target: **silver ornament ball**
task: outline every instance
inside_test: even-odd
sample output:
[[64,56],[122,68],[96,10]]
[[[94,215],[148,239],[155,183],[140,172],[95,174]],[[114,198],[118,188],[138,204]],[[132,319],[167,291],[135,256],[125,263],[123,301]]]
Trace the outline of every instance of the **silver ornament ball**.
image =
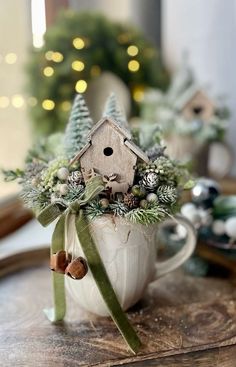
[[210,208],[212,206],[213,202],[220,193],[220,188],[218,184],[214,180],[206,178],[202,178],[197,181],[196,185],[192,188],[191,192],[192,200],[195,204],[206,208]]
[[212,224],[212,231],[215,235],[219,236],[224,235],[225,231],[225,225],[224,221],[220,220],[215,220]]

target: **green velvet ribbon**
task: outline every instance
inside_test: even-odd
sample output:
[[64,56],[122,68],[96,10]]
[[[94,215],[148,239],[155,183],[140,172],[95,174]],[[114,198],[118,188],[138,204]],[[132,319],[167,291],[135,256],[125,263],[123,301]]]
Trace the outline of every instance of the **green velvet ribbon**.
[[[67,207],[58,202],[54,202],[41,211],[37,217],[38,221],[44,226],[48,225],[60,216],[55,228],[52,238],[51,249],[51,255],[65,248],[65,225],[67,216],[71,214],[75,214],[75,225],[78,237],[89,267],[99,290],[108,308],[110,314],[117,327],[133,353],[137,352],[141,344],[140,340],[122,309],[112,286],[101,258],[96,246],[90,233],[87,220],[83,213],[82,207],[104,190],[104,184],[100,175],[92,178],[87,182],[84,194],[82,199],[77,199]],[[52,271],[54,308],[44,311],[51,322],[55,322],[63,320],[66,312],[66,303],[64,279],[64,275]]]

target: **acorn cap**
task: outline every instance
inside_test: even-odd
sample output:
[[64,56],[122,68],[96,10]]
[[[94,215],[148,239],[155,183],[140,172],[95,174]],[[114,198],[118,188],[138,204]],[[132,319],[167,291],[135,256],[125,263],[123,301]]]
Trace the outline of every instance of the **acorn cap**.
[[87,263],[85,259],[81,257],[79,257],[75,259],[66,267],[65,274],[74,279],[81,279],[87,274],[88,270],[88,268]]

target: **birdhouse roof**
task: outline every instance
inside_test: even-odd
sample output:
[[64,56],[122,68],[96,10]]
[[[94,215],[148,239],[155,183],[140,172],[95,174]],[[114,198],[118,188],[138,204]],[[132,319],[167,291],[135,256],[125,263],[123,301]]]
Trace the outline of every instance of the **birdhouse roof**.
[[76,156],[72,159],[71,164],[80,158],[87,150],[90,147],[91,143],[91,139],[93,135],[94,135],[101,125],[102,125],[106,122],[108,123],[118,132],[124,137],[124,144],[142,160],[147,163],[149,162],[149,159],[147,155],[135,144],[131,141],[130,141],[132,137],[131,133],[126,129],[122,127],[115,121],[109,117],[104,117],[97,123],[95,125],[91,130],[88,136],[88,143],[80,150]]
[[128,139],[131,139],[132,137],[130,132],[126,129],[120,126],[120,124],[113,119],[109,117],[106,116],[101,119],[101,120],[97,122],[91,130],[88,137],[90,138],[99,128],[102,125],[106,122],[107,122],[111,125],[125,137]]
[[195,95],[199,92],[203,93],[207,99],[213,103],[214,103],[213,101],[205,91],[197,84],[193,84],[187,89],[186,89],[184,93],[180,95],[180,97],[174,102],[174,106],[177,110],[181,110],[185,107],[187,103],[193,99]]

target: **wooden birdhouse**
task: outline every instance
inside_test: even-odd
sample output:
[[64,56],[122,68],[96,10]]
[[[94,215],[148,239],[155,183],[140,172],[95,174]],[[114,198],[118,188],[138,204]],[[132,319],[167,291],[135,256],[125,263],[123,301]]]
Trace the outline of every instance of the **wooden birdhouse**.
[[175,106],[180,113],[188,120],[190,121],[195,119],[199,119],[206,122],[209,121],[214,114],[215,110],[215,106],[213,101],[204,91],[200,89],[196,86],[192,86],[187,90],[186,90],[184,94],[180,96],[176,102]]
[[85,182],[93,175],[99,174],[103,176],[103,179],[106,184],[106,188],[110,190],[112,194],[119,193],[123,193],[127,192],[129,187],[133,185],[136,164],[138,159],[147,163],[149,160],[145,153],[131,141],[131,136],[130,132],[123,128],[112,119],[105,117],[96,124],[90,132],[88,138],[88,142],[78,154],[73,158],[72,163],[79,160],[81,167],[81,169]]

